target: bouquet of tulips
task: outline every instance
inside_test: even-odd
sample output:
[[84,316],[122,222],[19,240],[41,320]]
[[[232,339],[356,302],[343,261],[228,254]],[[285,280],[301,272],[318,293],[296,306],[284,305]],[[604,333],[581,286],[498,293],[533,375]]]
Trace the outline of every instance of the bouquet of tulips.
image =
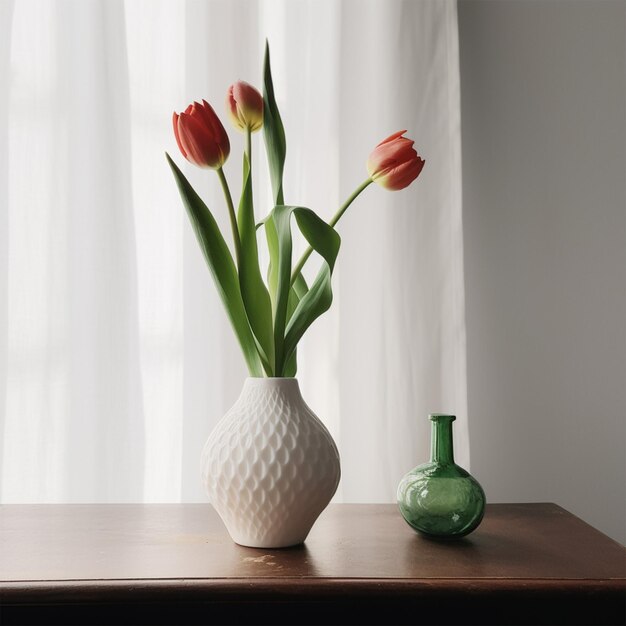
[[[173,115],[174,134],[182,155],[196,166],[215,170],[223,189],[232,232],[234,258],[211,212],[170,157],[166,155],[200,245],[244,355],[251,377],[294,377],[297,369],[297,344],[312,322],[330,307],[332,300],[331,277],[340,246],[340,238],[334,227],[348,207],[367,186],[374,182],[390,190],[404,189],[417,177],[425,164],[413,148],[413,141],[403,136],[406,131],[397,132],[378,144],[367,160],[368,178],[352,193],[328,224],[309,208],[284,203],[283,176],[286,153],[285,132],[274,95],[268,46],[266,45],[263,76],[263,96],[253,86],[241,81],[230,86],[226,99],[227,112],[235,128],[245,134],[246,146],[243,156],[243,181],[238,205],[236,210],[223,168],[230,152],[228,135],[212,107],[205,101],[192,103],[183,113]],[[258,224],[255,219],[252,184],[252,134],[263,128],[273,194],[274,208]],[[296,265],[292,269],[292,216],[309,246]],[[267,283],[263,280],[258,257],[257,233],[260,228],[264,229],[269,253]],[[302,275],[302,269],[313,250],[323,259],[322,267],[309,287]]]

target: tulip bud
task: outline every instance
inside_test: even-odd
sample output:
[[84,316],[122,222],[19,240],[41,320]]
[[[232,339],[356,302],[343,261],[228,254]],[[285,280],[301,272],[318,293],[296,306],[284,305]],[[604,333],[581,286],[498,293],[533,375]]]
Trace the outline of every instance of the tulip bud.
[[389,190],[400,190],[411,184],[419,175],[424,165],[425,161],[421,159],[413,148],[414,141],[402,136],[407,130],[395,133],[377,145],[370,155],[367,162],[367,169],[371,179]]
[[229,87],[226,98],[226,107],[231,121],[236,128],[241,131],[245,131],[248,129],[252,132],[259,130],[263,124],[263,98],[259,91],[249,84],[243,81],[238,81]]
[[179,149],[185,158],[192,163],[203,168],[220,169],[229,156],[230,148],[229,139],[223,126],[213,109],[204,99],[201,104],[195,102],[187,107],[185,112],[178,114],[174,112],[173,117],[174,132]]

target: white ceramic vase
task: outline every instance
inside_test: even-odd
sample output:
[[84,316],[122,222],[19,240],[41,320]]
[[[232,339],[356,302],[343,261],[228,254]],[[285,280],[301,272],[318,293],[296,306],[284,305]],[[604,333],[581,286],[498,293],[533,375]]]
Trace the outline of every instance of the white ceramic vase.
[[340,462],[337,448],[328,430],[304,402],[296,378],[246,378],[240,398],[210,434],[202,454],[203,479],[210,501],[220,516],[233,540],[240,545],[262,548],[281,548],[303,543],[314,522],[330,501],[336,490],[340,479]]

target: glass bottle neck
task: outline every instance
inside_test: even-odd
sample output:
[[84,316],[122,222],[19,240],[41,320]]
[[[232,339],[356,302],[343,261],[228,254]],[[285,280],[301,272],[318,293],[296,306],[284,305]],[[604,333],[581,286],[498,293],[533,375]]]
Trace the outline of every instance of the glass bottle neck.
[[431,445],[431,462],[441,464],[454,464],[452,427],[452,423],[456,418],[452,415],[433,414],[429,416],[432,422]]

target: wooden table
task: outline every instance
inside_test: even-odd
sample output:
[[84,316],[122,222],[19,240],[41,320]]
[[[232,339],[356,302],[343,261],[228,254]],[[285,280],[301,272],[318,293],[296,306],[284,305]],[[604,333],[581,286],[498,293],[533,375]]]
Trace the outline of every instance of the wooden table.
[[304,546],[285,550],[259,550],[234,545],[210,505],[0,505],[0,623],[61,623],[66,624],[133,623],[168,624],[295,623],[310,624],[493,623],[602,624],[623,623],[626,603],[626,549],[555,504],[490,504],[481,527],[466,539],[445,543],[426,540],[407,526],[394,505],[331,505],[318,521]]

